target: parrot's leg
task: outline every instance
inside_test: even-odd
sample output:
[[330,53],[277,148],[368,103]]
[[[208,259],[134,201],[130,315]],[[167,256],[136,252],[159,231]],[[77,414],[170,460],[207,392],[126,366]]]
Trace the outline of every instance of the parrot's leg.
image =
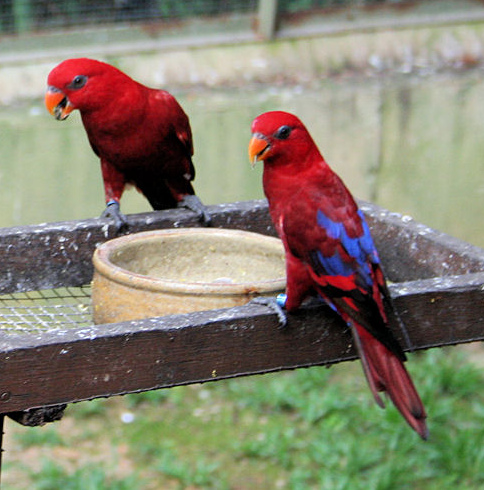
[[279,328],[284,328],[287,324],[287,317],[284,308],[283,310],[286,300],[286,294],[282,293],[275,297],[259,296],[251,300],[248,304],[254,304],[263,305],[267,307],[273,311],[276,314],[279,321]]
[[178,207],[184,207],[193,211],[198,215],[201,222],[208,226],[211,224],[211,215],[207,212],[206,208],[197,196],[188,194],[184,196],[182,200],[178,202]]
[[107,203],[107,204],[105,209],[101,215],[101,218],[112,218],[115,223],[116,230],[118,233],[128,228],[127,218],[120,212],[120,206],[118,201],[112,200]]

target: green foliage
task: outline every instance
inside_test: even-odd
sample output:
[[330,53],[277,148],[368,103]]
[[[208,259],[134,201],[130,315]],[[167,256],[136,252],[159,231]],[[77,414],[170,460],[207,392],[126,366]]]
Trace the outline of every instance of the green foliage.
[[18,435],[18,441],[22,447],[41,446],[46,447],[63,445],[64,441],[62,436],[56,428],[56,427],[47,425],[49,426],[40,427],[35,430],[30,430],[24,431]]
[[222,488],[223,483],[217,475],[217,471],[220,465],[216,462],[210,462],[204,457],[199,458],[191,464],[184,461],[182,455],[169,443],[161,443],[157,453],[155,470],[165,476],[176,479],[183,488],[192,485],[205,488]]
[[[10,488],[122,489],[149,490],[153,488],[180,489],[279,489],[366,489],[374,490],[407,489],[484,489],[484,376],[456,347],[410,355],[408,366],[424,401],[429,415],[430,441],[422,442],[390,403],[384,411],[375,406],[358,362],[346,363],[330,368],[310,368],[126,396],[96,401],[89,411],[81,403],[70,407],[63,422],[53,425],[42,435],[25,435],[46,429],[19,429],[15,439],[21,448],[17,463],[11,461],[12,455],[7,453],[6,481],[15,468],[26,466],[23,453],[37,447],[46,459],[41,469],[24,471],[25,484]],[[58,447],[60,451],[77,450],[81,463],[67,465],[54,455]],[[132,468],[127,477],[117,474],[116,467],[128,465]],[[123,420],[124,413],[130,413],[133,417]],[[87,463],[90,456],[95,463]]]
[[102,467],[90,465],[79,469],[71,473],[55,462],[47,460],[45,460],[40,472],[31,472],[31,476],[35,484],[35,490],[99,490],[103,489],[118,490],[136,490],[141,488],[140,483],[137,477],[133,476],[124,479],[110,478],[106,476],[105,471]]

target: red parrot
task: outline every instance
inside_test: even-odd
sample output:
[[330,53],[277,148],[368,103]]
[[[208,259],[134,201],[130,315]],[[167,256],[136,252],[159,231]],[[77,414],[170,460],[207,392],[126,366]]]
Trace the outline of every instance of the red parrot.
[[252,122],[252,138],[249,145],[249,156],[253,166],[258,161],[264,161],[263,188],[268,201],[270,214],[285,249],[287,281],[285,308],[289,312],[296,310],[306,298],[315,294],[335,310],[350,328],[369,386],[378,405],[383,408],[384,404],[378,392],[386,392],[411,427],[425,440],[428,436],[425,409],[404,364],[406,356],[388,326],[388,317],[394,314],[390,297],[375,246],[363,214],[345,185],[327,164],[306,128],[296,116],[285,112],[274,111],[262,114]]
[[149,88],[137,82],[118,69],[106,63],[91,59],[82,58],[65,60],[54,68],[48,76],[45,100],[47,110],[59,120],[65,120],[74,109],[78,109],[92,149],[100,159],[107,207],[101,216],[113,216],[118,230],[126,225],[126,218],[121,214],[119,202],[127,184],[134,184],[147,199],[155,210],[184,206],[195,211],[207,225],[211,219],[200,200],[196,197],[191,182],[196,175],[192,161],[193,150],[192,135],[188,117],[173,96],[166,91]]

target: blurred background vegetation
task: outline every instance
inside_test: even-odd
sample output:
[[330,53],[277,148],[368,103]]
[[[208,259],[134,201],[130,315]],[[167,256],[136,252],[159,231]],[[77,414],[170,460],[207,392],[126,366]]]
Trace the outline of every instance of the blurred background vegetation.
[[[212,203],[262,197],[260,168],[250,172],[246,152],[251,119],[267,109],[292,110],[304,120],[329,161],[357,195],[483,247],[482,210],[484,206],[484,5],[478,0],[365,1],[257,0],[100,0],[3,0],[0,4],[0,184],[0,227],[97,216],[104,207],[98,162],[88,145],[77,114],[60,124],[44,111],[42,100],[47,72],[65,57],[90,56],[111,62],[142,82],[172,90],[189,114],[195,138],[196,188],[204,202]],[[374,405],[358,363],[307,369],[98,400],[69,406],[62,422],[31,430],[7,421],[2,481],[5,489],[228,489],[479,489],[484,487],[484,364],[480,344],[411,354],[408,366],[428,410],[431,439],[423,444],[390,405],[384,412]],[[123,196],[122,207],[126,213],[150,210],[145,201],[132,191]]]

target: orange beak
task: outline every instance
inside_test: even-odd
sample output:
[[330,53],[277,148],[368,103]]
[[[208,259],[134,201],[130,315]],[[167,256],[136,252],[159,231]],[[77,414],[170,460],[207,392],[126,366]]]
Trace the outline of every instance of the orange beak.
[[66,119],[75,107],[71,105],[68,99],[64,93],[60,90],[54,87],[49,86],[45,95],[45,104],[48,111],[58,120],[62,120]]
[[248,150],[250,162],[253,168],[258,161],[263,161],[271,147],[269,142],[266,138],[259,134],[255,134],[250,140]]

